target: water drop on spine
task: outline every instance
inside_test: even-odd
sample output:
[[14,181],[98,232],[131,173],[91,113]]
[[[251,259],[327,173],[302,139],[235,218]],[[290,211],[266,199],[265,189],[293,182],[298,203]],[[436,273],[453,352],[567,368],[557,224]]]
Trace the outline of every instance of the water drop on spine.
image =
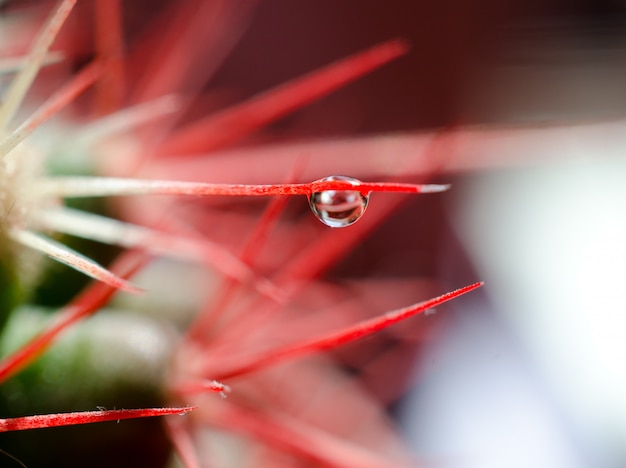
[[[326,190],[319,192],[314,192],[309,197],[309,203],[312,211],[321,222],[328,226],[335,228],[346,227],[356,222],[364,213],[369,201],[369,196],[363,195],[359,190]],[[351,182],[356,186],[361,182],[356,179],[345,176],[331,176],[319,180],[322,181],[334,181],[338,180]]]

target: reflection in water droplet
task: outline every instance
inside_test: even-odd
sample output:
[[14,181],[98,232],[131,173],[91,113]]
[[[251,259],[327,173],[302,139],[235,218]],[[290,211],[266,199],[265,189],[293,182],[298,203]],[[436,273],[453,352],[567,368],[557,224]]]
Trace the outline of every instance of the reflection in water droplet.
[[[370,197],[361,194],[358,190],[327,190],[325,191],[312,193],[309,197],[309,203],[312,211],[321,222],[331,227],[336,228],[349,226],[358,220],[364,213]],[[343,176],[331,176],[321,179],[321,181],[333,181],[338,180],[352,182],[356,185],[360,182],[354,178]]]

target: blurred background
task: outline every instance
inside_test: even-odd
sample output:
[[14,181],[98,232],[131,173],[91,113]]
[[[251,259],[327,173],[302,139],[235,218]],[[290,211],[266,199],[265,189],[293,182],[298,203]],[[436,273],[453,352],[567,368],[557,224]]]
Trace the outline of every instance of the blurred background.
[[[626,163],[623,152],[626,147],[626,3],[619,1],[502,2],[489,0],[468,2],[364,1],[340,2],[260,2],[247,31],[215,77],[215,82],[254,92],[358,48],[393,37],[404,37],[412,44],[410,55],[279,123],[279,131],[298,137],[361,135],[393,131],[428,132],[446,129],[452,141],[436,181],[452,182],[454,188],[444,196],[414,201],[372,236],[337,269],[344,274],[404,276],[429,274],[450,288],[479,279],[487,282],[481,292],[453,304],[418,348],[412,394],[392,407],[418,456],[427,466],[466,467],[618,467],[626,465],[626,311],[621,294],[626,275]],[[240,62],[257,64],[252,75],[237,70]]]

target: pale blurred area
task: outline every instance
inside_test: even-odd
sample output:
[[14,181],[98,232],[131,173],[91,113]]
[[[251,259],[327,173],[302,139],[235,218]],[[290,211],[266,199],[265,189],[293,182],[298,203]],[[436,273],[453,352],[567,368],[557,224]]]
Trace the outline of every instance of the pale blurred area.
[[[625,5],[613,4],[622,14],[584,23],[560,17],[552,22],[527,22],[511,32],[511,47],[503,50],[500,62],[488,67],[467,102],[482,122],[525,123],[529,127],[505,145],[496,132],[486,131],[472,140],[494,164],[481,163],[481,154],[459,143],[464,162],[453,187],[447,211],[454,231],[478,278],[487,282],[480,295],[457,302],[453,317],[443,326],[417,365],[415,390],[400,412],[414,450],[425,467],[539,467],[558,468],[626,466],[626,306],[623,292],[626,288],[626,30],[623,26]],[[441,270],[454,273],[455,258],[447,258]],[[560,122],[566,126],[556,129],[543,126],[543,122]]]

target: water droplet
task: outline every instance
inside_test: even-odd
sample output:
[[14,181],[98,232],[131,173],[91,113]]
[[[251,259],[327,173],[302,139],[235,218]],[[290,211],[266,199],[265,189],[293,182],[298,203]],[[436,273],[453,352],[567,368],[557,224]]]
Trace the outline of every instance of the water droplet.
[[[357,190],[327,190],[313,193],[309,197],[309,203],[312,211],[320,221],[328,226],[335,228],[345,227],[350,225],[357,221],[364,213],[369,201],[369,197],[362,194]],[[322,181],[334,181],[338,180],[351,182],[356,185],[360,184],[358,180],[350,177],[342,176],[331,176],[319,180]]]

